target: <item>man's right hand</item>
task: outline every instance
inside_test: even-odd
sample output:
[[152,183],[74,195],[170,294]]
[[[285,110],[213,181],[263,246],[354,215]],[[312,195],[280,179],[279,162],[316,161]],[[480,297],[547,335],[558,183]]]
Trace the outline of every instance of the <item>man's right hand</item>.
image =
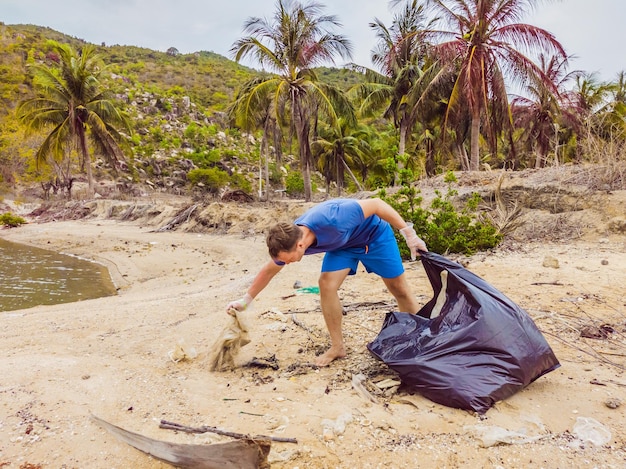
[[226,308],[226,312],[230,314],[230,311],[233,309],[239,311],[243,311],[251,304],[253,300],[252,296],[246,293],[243,298],[233,301],[228,304]]

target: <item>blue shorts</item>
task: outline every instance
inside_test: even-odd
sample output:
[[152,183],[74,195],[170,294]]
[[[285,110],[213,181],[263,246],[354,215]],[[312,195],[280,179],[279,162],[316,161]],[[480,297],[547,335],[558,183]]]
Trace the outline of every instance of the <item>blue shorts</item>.
[[394,278],[404,273],[404,269],[399,250],[392,228],[389,225],[386,230],[376,239],[365,248],[351,248],[340,250],[326,252],[323,260],[321,272],[331,272],[350,268],[349,275],[355,275],[360,261],[369,273],[375,273],[383,278]]

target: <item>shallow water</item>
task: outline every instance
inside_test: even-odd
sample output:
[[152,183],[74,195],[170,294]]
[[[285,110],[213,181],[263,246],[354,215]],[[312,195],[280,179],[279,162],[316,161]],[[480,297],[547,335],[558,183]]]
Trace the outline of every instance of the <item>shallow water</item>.
[[0,312],[28,308],[36,306],[76,302],[77,301],[115,295],[116,289],[106,267],[96,263],[47,250],[10,242],[0,238]]

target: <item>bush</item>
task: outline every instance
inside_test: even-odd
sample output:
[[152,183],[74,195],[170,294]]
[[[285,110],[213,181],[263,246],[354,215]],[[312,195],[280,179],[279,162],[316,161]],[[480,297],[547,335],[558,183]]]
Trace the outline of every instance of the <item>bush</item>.
[[187,177],[192,185],[200,187],[209,192],[216,193],[229,182],[229,175],[224,171],[217,168],[211,168],[203,169],[199,169],[193,169],[187,173]]
[[9,212],[0,215],[0,225],[11,227],[16,227],[26,223],[26,221],[23,217],[16,216]]
[[239,173],[234,173],[230,178],[230,184],[236,188],[240,189],[247,193],[252,193],[252,184],[250,180],[249,180],[243,175]]
[[[477,251],[490,249],[498,245],[502,240],[502,236],[494,225],[488,220],[482,220],[478,215],[479,194],[474,193],[459,212],[452,203],[452,199],[458,193],[449,186],[447,192],[444,196],[436,190],[437,197],[431,202],[431,210],[427,210],[421,207],[422,198],[415,188],[404,186],[395,194],[387,197],[384,190],[379,193],[380,197],[396,209],[401,216],[408,222],[413,222],[416,232],[426,243],[429,250],[442,254],[449,253],[456,253],[471,254]],[[396,237],[399,242],[401,253],[404,258],[408,258],[410,254],[401,235],[397,232]]]
[[285,184],[285,188],[286,192],[289,196],[302,196],[304,193],[304,182],[302,174],[299,172],[293,171],[288,174],[286,178]]

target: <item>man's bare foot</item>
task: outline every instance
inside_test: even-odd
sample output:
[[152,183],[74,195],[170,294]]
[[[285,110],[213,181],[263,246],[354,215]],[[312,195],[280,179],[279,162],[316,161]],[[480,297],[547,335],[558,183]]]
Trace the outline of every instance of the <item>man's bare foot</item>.
[[328,366],[333,360],[340,358],[344,358],[346,355],[345,347],[341,346],[339,347],[331,346],[326,352],[316,358],[315,365],[322,367]]

